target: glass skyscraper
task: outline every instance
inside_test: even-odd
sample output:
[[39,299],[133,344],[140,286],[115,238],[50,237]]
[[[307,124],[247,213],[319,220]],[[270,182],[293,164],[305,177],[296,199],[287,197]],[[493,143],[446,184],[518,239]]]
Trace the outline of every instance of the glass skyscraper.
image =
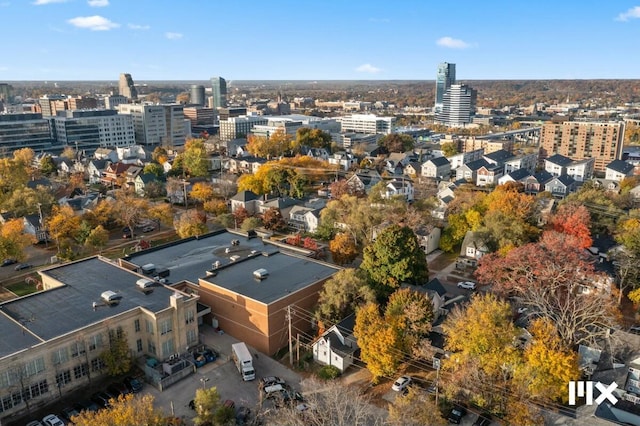
[[456,83],[456,75],[455,64],[444,62],[439,64],[437,72],[436,81],[435,110],[437,112],[442,110],[444,95],[446,93],[447,89],[451,87],[451,85]]
[[212,88],[213,108],[223,108],[227,106],[227,87],[226,80],[221,77],[212,77],[211,80]]

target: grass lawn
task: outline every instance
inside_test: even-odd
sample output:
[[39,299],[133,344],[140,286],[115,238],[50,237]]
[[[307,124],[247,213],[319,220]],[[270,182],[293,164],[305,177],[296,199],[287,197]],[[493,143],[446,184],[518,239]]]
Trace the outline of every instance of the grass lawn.
[[5,285],[5,288],[17,295],[19,297],[33,293],[37,291],[35,284],[29,284],[22,281],[21,282],[17,282],[9,285]]

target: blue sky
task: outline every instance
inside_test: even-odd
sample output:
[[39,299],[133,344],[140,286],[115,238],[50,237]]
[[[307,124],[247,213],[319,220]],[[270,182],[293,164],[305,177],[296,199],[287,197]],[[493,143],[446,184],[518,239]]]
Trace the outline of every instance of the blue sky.
[[0,0],[0,26],[3,36],[0,58],[0,80],[116,80],[120,72],[130,72],[135,80],[205,80],[217,74],[231,80],[417,79],[434,80],[438,62],[456,62],[458,80],[487,79],[551,79],[640,78],[640,0],[524,1],[478,0],[438,1],[332,0],[316,1],[294,0],[231,1],[213,0]]

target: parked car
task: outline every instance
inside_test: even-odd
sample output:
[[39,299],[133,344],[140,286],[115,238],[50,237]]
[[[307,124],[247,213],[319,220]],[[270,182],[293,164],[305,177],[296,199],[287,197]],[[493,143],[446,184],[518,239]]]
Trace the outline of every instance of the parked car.
[[146,233],[150,232],[153,232],[155,229],[155,227],[153,226],[146,226],[142,228],[142,232]]
[[241,406],[236,408],[236,417],[235,415],[237,425],[244,425],[248,423],[250,414],[251,412],[250,408],[243,406]]
[[16,263],[17,262],[15,259],[7,258],[8,259],[4,259],[4,260],[0,266],[3,267],[5,267]]
[[49,414],[43,418],[43,424],[46,426],[65,426],[64,422],[57,416],[53,414]]
[[485,413],[480,415],[479,415],[475,422],[474,421],[473,426],[489,426],[491,422],[491,416]]
[[451,423],[456,424],[460,424],[462,419],[466,414],[466,409],[462,407],[454,407],[450,412],[448,416],[448,421]]
[[457,287],[460,288],[464,289],[475,290],[476,289],[476,285],[474,282],[466,281],[460,281],[462,282],[458,282]]
[[80,412],[84,411],[88,411],[95,412],[99,410],[100,406],[94,402],[89,400],[83,400],[73,405],[73,408]]
[[123,237],[122,237],[123,239],[132,238],[132,232],[130,228],[128,227],[126,227],[122,229]]
[[31,268],[32,266],[31,264],[25,263],[21,263],[17,265],[16,264],[15,269],[14,267],[15,271],[19,271]]
[[43,425],[40,421],[34,420],[36,421],[30,421],[30,422],[25,425],[27,426],[43,426]]
[[284,380],[276,376],[267,376],[260,379],[259,385],[264,388],[264,387],[271,386],[277,384],[283,385],[285,382]]
[[143,388],[143,382],[133,377],[129,377],[124,378],[124,383],[132,393],[139,393]]
[[392,390],[395,391],[399,392],[403,391],[408,387],[412,380],[411,377],[407,376],[401,376],[394,382],[392,386]]
[[61,412],[61,418],[67,422],[71,422],[71,418],[80,414],[80,410],[74,407],[65,407]]
[[131,392],[127,386],[123,383],[113,383],[107,387],[107,392],[116,397],[123,395],[126,395],[131,393]]
[[91,396],[91,400],[101,407],[103,408],[110,407],[110,400],[115,398],[114,396],[106,392],[96,392]]
[[223,406],[227,408],[233,409],[235,413],[235,402],[232,400],[227,399],[227,400],[224,401]]

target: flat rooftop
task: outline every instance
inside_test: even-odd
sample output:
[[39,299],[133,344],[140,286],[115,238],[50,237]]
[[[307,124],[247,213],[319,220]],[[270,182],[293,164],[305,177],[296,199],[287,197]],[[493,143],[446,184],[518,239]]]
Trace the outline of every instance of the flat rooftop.
[[[197,284],[199,279],[206,276],[206,270],[211,270],[215,262],[219,262],[219,266],[231,263],[231,256],[247,257],[252,251],[259,252],[275,252],[279,249],[272,245],[263,243],[262,239],[258,238],[247,239],[246,237],[223,230],[197,238],[184,239],[162,246],[129,255],[123,259],[139,267],[148,264],[154,264],[156,269],[167,268],[170,272],[168,279],[170,283],[176,283],[185,280]],[[231,244],[235,239],[239,243],[236,245]]]
[[[153,312],[158,312],[170,307],[170,297],[176,290],[157,284],[151,287],[152,291],[144,293],[136,286],[136,282],[141,276],[119,267],[105,258],[93,257],[76,262],[40,271],[40,275],[51,277],[62,282],[63,286],[33,294],[0,304],[0,325],[3,337],[0,341],[0,358],[35,345],[55,338],[136,308],[141,307]],[[118,293],[121,297],[119,304],[110,306],[102,305],[101,293],[108,290]],[[99,304],[95,311],[93,308],[94,301]]]
[[[244,236],[226,231],[222,231],[196,239],[181,240],[169,245],[134,254],[124,259],[140,267],[146,264],[153,264],[158,268],[166,268],[170,270],[169,281],[175,283],[185,280],[197,284],[201,279],[244,296],[266,304],[270,303],[316,282],[330,277],[341,268],[305,257],[281,252],[274,245],[264,242],[259,238],[248,239]],[[260,281],[253,277],[253,271],[263,268],[269,272],[268,277]],[[207,276],[207,271],[213,270],[216,263],[215,276]],[[232,256],[239,256],[233,261]]]
[[[277,252],[269,255],[257,255],[215,271],[215,275],[203,279],[208,282],[265,304],[271,303],[321,280],[329,278],[340,269],[308,258]],[[253,272],[259,269],[265,269],[268,273],[267,277],[261,280],[254,277]]]

